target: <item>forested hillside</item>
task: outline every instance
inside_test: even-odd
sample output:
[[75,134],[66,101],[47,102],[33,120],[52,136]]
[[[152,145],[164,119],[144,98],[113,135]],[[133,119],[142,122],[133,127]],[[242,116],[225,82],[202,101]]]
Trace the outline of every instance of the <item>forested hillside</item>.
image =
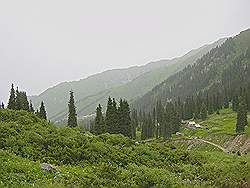
[[177,100],[179,97],[183,102],[188,97],[194,97],[198,95],[204,98],[207,96],[212,97],[215,95],[220,98],[220,103],[223,103],[224,99],[231,101],[236,96],[240,89],[245,89],[249,88],[250,78],[250,29],[242,32],[238,35],[232,38],[227,39],[225,43],[220,46],[213,49],[205,55],[198,59],[194,65],[190,65],[181,71],[170,77],[155,87],[141,98],[134,102],[133,105],[135,108],[144,110],[148,112],[152,111],[156,105],[157,101],[160,101],[164,104],[171,100]]
[[48,117],[53,121],[60,121],[66,118],[67,114],[67,106],[65,105],[68,99],[68,90],[74,90],[76,98],[76,102],[77,112],[80,119],[89,114],[93,114],[97,105],[100,104],[105,107],[106,99],[110,96],[117,98],[126,98],[130,103],[136,99],[142,96],[149,91],[156,85],[160,83],[171,75],[181,70],[186,66],[193,63],[198,59],[215,47],[222,44],[227,39],[223,38],[211,44],[205,45],[197,49],[193,50],[181,57],[170,60],[163,60],[150,63],[144,66],[118,70],[113,70],[98,74],[82,80],[73,82],[59,84],[59,85],[49,89],[40,95],[38,96],[30,97],[36,108],[40,103],[40,101],[44,101],[48,108]]

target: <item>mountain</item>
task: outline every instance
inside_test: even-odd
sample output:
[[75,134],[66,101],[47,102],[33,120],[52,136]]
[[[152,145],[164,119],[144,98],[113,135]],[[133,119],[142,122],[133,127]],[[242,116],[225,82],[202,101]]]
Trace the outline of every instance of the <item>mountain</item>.
[[162,60],[154,63],[150,63],[144,66],[136,66],[124,69],[120,69],[110,70],[97,74],[88,77],[84,79],[78,81],[66,82],[61,83],[55,86],[48,89],[39,95],[37,96],[30,96],[29,98],[33,102],[35,107],[39,106],[41,101],[45,102],[47,109],[48,116],[51,117],[53,116],[67,107],[68,99],[70,90],[74,91],[76,99],[81,100],[88,96],[95,95],[100,92],[107,89],[125,84],[146,72],[165,66],[172,63],[168,60]]
[[242,32],[238,35],[232,38],[227,39],[222,45],[213,49],[196,61],[194,65],[189,65],[182,70],[171,76],[156,86],[142,97],[133,102],[132,106],[138,109],[142,109],[146,111],[151,111],[159,99],[164,103],[172,99],[176,99],[178,96],[181,99],[200,93],[208,93],[206,94],[217,93],[228,94],[230,99],[232,98],[234,94],[242,88],[246,88],[250,83],[250,29],[249,29]]
[[67,117],[67,106],[69,89],[75,92],[76,103],[78,116],[82,119],[86,116],[94,113],[96,107],[100,102],[105,108],[108,95],[117,98],[125,98],[131,102],[142,96],[149,91],[156,85],[167,79],[171,75],[181,70],[186,66],[195,62],[195,61],[215,47],[222,44],[227,39],[223,38],[211,44],[205,45],[197,49],[191,51],[183,56],[169,60],[163,60],[149,63],[143,66],[137,66],[124,69],[111,70],[100,73],[78,81],[70,82],[65,82],[47,90],[38,96],[34,96],[30,97],[36,107],[39,105],[40,101],[44,101],[46,105],[49,118],[53,121],[61,121]]

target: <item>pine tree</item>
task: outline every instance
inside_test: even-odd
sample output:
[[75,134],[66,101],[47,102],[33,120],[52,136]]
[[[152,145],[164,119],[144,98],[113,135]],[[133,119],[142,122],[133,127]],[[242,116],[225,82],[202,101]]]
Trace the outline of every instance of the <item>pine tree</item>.
[[207,109],[208,107],[208,114],[212,114],[213,113],[213,109],[212,98],[210,96],[209,100],[208,105]]
[[224,105],[223,103],[224,108],[229,108],[229,102],[227,90],[225,88],[224,101]]
[[102,112],[102,108],[100,104],[99,104],[97,108],[96,109],[96,115],[94,125],[94,133],[98,135],[101,134],[105,133],[105,127],[104,118]]
[[10,109],[14,109],[12,110],[16,109],[16,96],[14,88],[14,84],[11,85],[10,98],[9,99],[7,108]]
[[236,133],[241,133],[245,131],[245,125],[246,127],[248,123],[247,120],[247,109],[246,104],[244,98],[240,97],[240,102],[238,106],[237,117],[236,129]]
[[110,96],[108,99],[106,114],[106,116],[105,120],[107,132],[111,134],[115,134],[119,133],[118,122],[118,112],[115,99],[112,100]]
[[35,111],[33,107],[32,101],[30,101],[29,110],[30,112],[34,113]]
[[2,101],[1,106],[2,107],[0,108],[5,109],[4,103]]
[[154,128],[155,134],[156,139],[159,138],[159,130],[156,118],[156,108],[153,108],[153,115],[152,119]]
[[68,126],[71,127],[76,127],[77,125],[77,117],[75,103],[74,99],[74,95],[73,91],[70,91],[70,97],[68,105],[69,112],[68,115]]
[[132,137],[132,128],[130,114],[130,110],[128,102],[126,100],[122,100],[122,98],[119,103],[118,112],[118,119],[117,123],[118,127],[118,133],[120,133],[126,136],[131,137]]
[[18,86],[16,89],[16,104],[15,102],[16,106],[15,109],[17,110],[21,110],[21,102],[22,98],[21,100],[21,95],[18,89]]
[[40,118],[47,120],[47,115],[44,103],[42,100],[41,104],[39,113],[38,113]]
[[141,130],[142,128],[141,133],[141,140],[146,140],[148,135],[147,136],[148,129],[147,125],[145,112],[144,111],[142,117],[142,121]]
[[207,117],[207,109],[205,103],[202,103],[201,110],[201,114],[200,115],[202,120],[205,120]]
[[26,92],[21,92],[22,100],[22,110],[29,111],[29,105],[28,98]]
[[153,138],[154,136],[154,128],[153,123],[150,112],[147,116],[147,125],[148,129],[147,136],[149,138]]
[[239,100],[238,99],[238,95],[234,95],[236,96],[233,96],[232,103],[232,107],[233,111],[237,112],[238,110]]
[[136,130],[139,124],[137,113],[136,109],[133,109],[131,114],[131,118],[132,132],[132,138],[135,139],[136,137]]

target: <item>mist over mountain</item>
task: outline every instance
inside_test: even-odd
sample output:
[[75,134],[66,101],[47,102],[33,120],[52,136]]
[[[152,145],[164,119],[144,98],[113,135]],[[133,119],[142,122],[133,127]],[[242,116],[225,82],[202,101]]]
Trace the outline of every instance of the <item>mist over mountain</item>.
[[120,98],[127,98],[130,102],[150,91],[155,86],[176,72],[183,69],[187,65],[195,63],[195,61],[215,47],[222,44],[227,39],[223,38],[211,44],[205,45],[197,49],[191,51],[183,56],[169,60],[162,60],[149,63],[143,66],[137,66],[124,69],[111,70],[100,73],[78,81],[68,82],[61,83],[54,87],[48,89],[38,96],[33,96],[29,97],[33,102],[35,107],[39,106],[41,101],[44,101],[48,110],[48,117],[54,121],[60,121],[67,117],[67,107],[68,95],[70,90],[74,91],[77,100],[76,103],[78,116],[82,119],[86,116],[94,113],[96,107],[99,103],[104,106],[106,105],[106,101],[109,96]]

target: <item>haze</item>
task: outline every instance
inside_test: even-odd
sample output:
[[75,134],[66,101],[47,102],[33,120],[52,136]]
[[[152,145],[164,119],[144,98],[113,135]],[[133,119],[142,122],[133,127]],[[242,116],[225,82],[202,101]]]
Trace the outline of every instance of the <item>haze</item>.
[[0,63],[1,67],[0,80],[0,100],[6,101],[11,83],[15,83],[22,89],[27,91],[29,95],[38,94],[49,87],[63,81],[77,80],[86,76],[109,69],[120,68],[145,64],[152,61],[180,56],[192,49],[214,41],[220,38],[234,35],[241,31],[250,27],[250,0],[227,0],[221,1],[215,0],[199,1],[201,0],[183,1],[126,0],[122,1],[113,0],[85,1],[42,0],[44,1],[24,0],[6,1],[2,0],[0,6]]

